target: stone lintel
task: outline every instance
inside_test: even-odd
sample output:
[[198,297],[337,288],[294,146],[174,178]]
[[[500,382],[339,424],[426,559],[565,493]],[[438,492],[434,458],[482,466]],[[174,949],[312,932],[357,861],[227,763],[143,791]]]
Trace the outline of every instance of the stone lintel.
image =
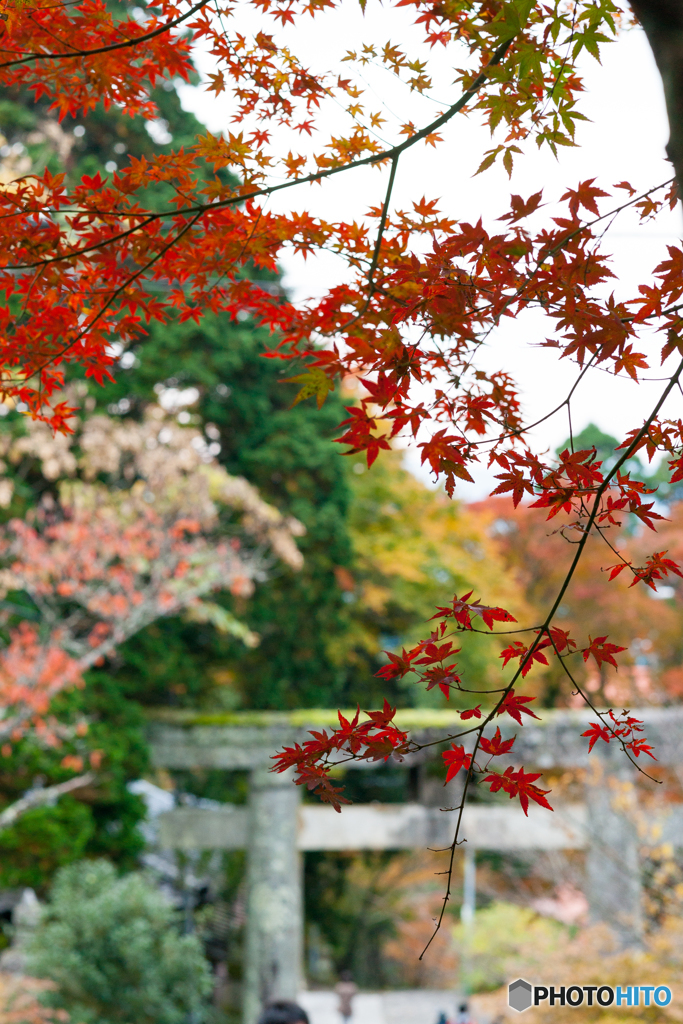
[[[149,731],[152,762],[158,767],[185,769],[200,767],[218,769],[250,769],[270,764],[271,755],[283,746],[305,741],[311,728],[332,727],[337,723],[336,711],[312,710],[290,713],[245,713],[226,715],[212,715],[164,710],[150,714]],[[505,736],[517,735],[514,754],[515,763],[545,768],[556,767],[589,767],[588,742],[581,734],[596,717],[589,711],[539,711],[543,721],[537,722],[524,716],[525,723],[522,728],[509,720],[496,722]],[[683,763],[683,707],[634,709],[631,714],[645,722],[645,734],[654,747],[659,765],[678,765]],[[463,726],[457,712],[410,709],[398,712],[397,725],[411,731],[411,736],[419,742],[428,743],[456,734]],[[606,764],[620,764],[624,756],[615,743],[607,745],[600,741],[594,750]],[[392,764],[416,765],[434,756],[434,748],[429,749]],[[349,762],[349,767],[373,769],[383,762]]]
[[[298,809],[297,846],[299,850],[423,849],[428,846],[447,847],[452,840],[455,821],[454,814],[416,804],[374,804],[345,806],[340,815],[328,806],[305,805]],[[517,850],[582,849],[586,844],[585,826],[586,812],[582,804],[559,806],[553,815],[541,808],[530,807],[528,819],[518,806],[470,805],[465,808],[462,835],[474,849]],[[241,849],[247,845],[248,827],[248,809],[244,807],[226,805],[219,809],[183,807],[159,815],[159,846],[169,849]]]

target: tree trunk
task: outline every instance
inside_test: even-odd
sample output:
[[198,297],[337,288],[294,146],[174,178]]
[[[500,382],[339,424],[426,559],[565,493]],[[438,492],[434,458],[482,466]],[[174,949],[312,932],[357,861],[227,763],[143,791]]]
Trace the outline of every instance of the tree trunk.
[[643,28],[650,44],[662,79],[670,129],[670,137],[666,149],[675,171],[680,190],[683,195],[683,0],[630,0],[631,7]]

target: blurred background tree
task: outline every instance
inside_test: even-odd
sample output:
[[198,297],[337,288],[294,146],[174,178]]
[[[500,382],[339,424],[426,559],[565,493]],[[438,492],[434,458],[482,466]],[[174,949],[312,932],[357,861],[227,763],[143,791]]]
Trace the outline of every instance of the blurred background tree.
[[[656,593],[641,583],[635,586],[624,601],[624,592],[634,580],[627,570],[610,582],[608,569],[621,560],[604,542],[591,538],[569,589],[558,611],[558,625],[580,637],[607,635],[616,643],[628,646],[619,672],[604,663],[599,671],[576,656],[570,669],[599,705],[666,703],[683,695],[683,648],[680,642],[680,579],[674,575],[665,578]],[[562,516],[547,522],[544,510],[527,507],[515,511],[509,498],[493,497],[470,506],[471,512],[488,520],[484,528],[531,606],[540,610],[556,591],[574,553],[569,536],[564,558],[559,558],[552,534],[561,528]],[[610,544],[635,566],[641,565],[654,548],[669,550],[671,558],[683,553],[683,509],[674,488],[669,490],[666,503],[659,494],[658,467],[654,467],[648,484],[656,489],[650,499],[667,519],[655,535],[644,526],[634,531],[611,526],[604,532]],[[532,687],[547,707],[572,704],[571,687],[559,665],[532,673]],[[574,438],[574,450],[596,447],[597,458],[609,464],[614,458],[617,440],[591,424]],[[569,438],[557,451],[570,446]]]
[[[354,558],[352,572],[337,574],[351,608],[354,642],[345,659],[356,668],[356,677],[375,684],[375,702],[387,691],[387,681],[374,679],[374,674],[385,660],[381,652],[414,644],[428,634],[434,609],[471,590],[485,602],[489,594],[502,594],[505,606],[520,619],[526,612],[525,597],[512,571],[506,568],[494,540],[488,535],[486,517],[448,499],[441,489],[429,489],[404,468],[401,451],[393,451],[367,471],[364,460],[356,456],[351,462],[352,499],[349,518]],[[463,647],[456,659],[462,677],[484,687],[500,677],[499,653],[504,643],[474,634],[457,639]],[[411,674],[395,686],[394,699],[402,706],[446,707],[446,700],[438,689],[428,692],[415,686],[415,676]],[[457,706],[468,706],[472,698],[452,692],[449,700]]]

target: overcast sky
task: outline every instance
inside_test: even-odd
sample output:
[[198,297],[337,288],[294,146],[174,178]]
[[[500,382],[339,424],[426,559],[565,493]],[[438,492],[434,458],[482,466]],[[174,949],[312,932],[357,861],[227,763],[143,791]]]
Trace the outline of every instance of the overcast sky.
[[[401,159],[394,194],[394,208],[402,209],[424,194],[428,199],[439,198],[439,208],[458,220],[494,219],[508,208],[510,191],[525,197],[543,187],[546,200],[558,200],[564,189],[593,176],[605,189],[626,178],[640,191],[673,176],[663,150],[668,134],[660,80],[642,31],[629,29],[616,43],[603,47],[601,66],[589,58],[583,64],[587,92],[580,107],[592,120],[579,126],[577,137],[581,148],[560,150],[560,160],[532,145],[517,163],[510,182],[501,167],[473,177],[484,151],[491,147],[489,133],[472,118],[457,115],[442,131],[444,142],[435,151],[419,144]],[[386,10],[375,0],[369,0],[365,18],[356,2],[349,2],[313,21],[298,22],[295,30],[272,29],[277,42],[286,42],[313,71],[350,70],[350,65],[339,63],[344,54],[364,42],[384,43],[388,39],[412,47],[414,36],[407,8]],[[549,334],[547,320],[531,312],[515,322],[507,321],[492,339],[481,360],[487,369],[506,368],[517,379],[528,420],[536,420],[548,411],[549,395],[555,397],[573,379],[577,369],[568,361],[558,362],[555,352],[534,347]],[[382,138],[390,144],[397,139],[399,125],[408,119],[421,127],[455,99],[451,70],[443,50],[427,52],[435,82],[430,98],[414,96],[386,70],[371,65],[363,71],[367,91],[363,101],[369,111],[383,111]],[[623,437],[654,405],[660,384],[653,380],[637,385],[599,371],[587,379],[572,405],[575,431],[593,421],[605,431]],[[269,210],[303,209],[329,220],[362,218],[369,206],[381,204],[386,171],[359,168],[324,184],[297,187],[270,199]],[[680,212],[676,211],[643,228],[627,216],[618,220],[608,236],[618,294],[625,295],[650,278],[652,269],[666,254],[666,244],[677,242],[681,234]],[[305,261],[285,253],[282,259],[286,285],[296,302],[320,295],[346,275],[345,265],[333,255]],[[237,130],[231,120],[233,109],[230,97],[211,98],[201,89],[182,87],[181,100],[213,131]],[[566,414],[554,418],[533,434],[537,451],[557,446],[568,434]],[[321,145],[322,134],[312,140],[280,131],[277,144],[301,152]],[[249,5],[240,5],[238,28],[246,33],[262,27],[261,16]],[[326,130],[343,131],[345,114],[331,102],[324,110]],[[463,497],[477,497],[486,489],[486,473]],[[212,61],[200,52],[196,55],[201,72],[212,71]],[[682,415],[679,398],[668,411]],[[658,377],[656,359],[647,377]]]

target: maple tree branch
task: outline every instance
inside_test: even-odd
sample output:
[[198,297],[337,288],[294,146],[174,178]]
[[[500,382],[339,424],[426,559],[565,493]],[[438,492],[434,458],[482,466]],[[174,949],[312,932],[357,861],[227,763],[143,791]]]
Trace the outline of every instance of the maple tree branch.
[[[565,406],[569,408],[574,393],[584,377],[597,358],[597,353],[591,356],[590,360],[582,367],[576,380],[565,398],[549,412],[534,422],[522,426],[518,429],[479,441],[468,441],[472,448],[478,448],[487,445],[496,445],[509,438],[519,438],[555,415]],[[526,630],[508,630],[506,631],[496,631],[496,635],[500,633],[507,633],[522,632]],[[479,632],[485,635],[491,635],[488,631],[473,629],[474,632]],[[467,370],[471,365],[471,359],[466,365]],[[493,422],[499,423],[499,419],[494,419]]]
[[432,934],[420,955],[419,960],[422,960],[440,930],[450,897],[452,889],[455,852],[458,846],[467,840],[458,840],[469,786],[473,778],[474,764],[486,722],[477,728],[477,734],[469,765],[466,774],[460,803],[458,807],[458,814],[452,843],[450,847],[450,854],[448,867],[446,872],[447,878],[447,884],[439,916]]
[[377,237],[370,268],[368,272],[368,284],[370,292],[368,302],[371,297],[374,289],[374,275],[378,265],[383,237],[387,222],[390,203],[398,162],[398,157],[392,158],[391,170],[379,225],[378,228]]
[[[246,201],[300,184],[313,183],[350,169],[381,163],[400,157],[402,153],[440,128],[465,107],[487,80],[489,69],[498,65],[503,59],[516,37],[514,36],[499,46],[488,63],[481,71],[471,85],[451,107],[429,124],[409,137],[403,142],[391,148],[372,155],[319,171],[273,186],[269,186],[212,203],[204,205],[203,209],[210,210]],[[193,207],[188,212],[199,207]]]
[[576,380],[564,400],[551,411],[536,421],[526,425],[519,431],[509,432],[490,440],[478,442],[472,442],[473,446],[477,446],[487,444],[496,444],[510,437],[517,437],[521,433],[526,433],[538,426],[554,415],[566,406],[569,407],[574,393],[584,377],[591,367],[597,358],[597,354],[593,354],[590,359],[581,370]]
[[546,633],[560,662],[562,668],[585,703],[609,731],[613,739],[618,741],[624,753],[638,771],[651,781],[662,784],[662,780],[657,779],[647,773],[632,756],[623,739],[615,730],[612,725],[606,717],[605,713],[598,710],[574,678],[566,663],[565,658],[560,654],[551,631],[547,630]]
[[335,329],[334,334],[347,330],[364,316],[377,289],[374,282],[374,275],[377,269],[383,237],[386,226],[390,201],[398,163],[398,157],[393,157],[391,165],[391,170],[379,225],[373,254],[367,276],[368,286],[368,294],[359,312],[346,322]]
[[[647,434],[652,423],[655,419],[672,390],[674,389],[683,370],[683,359],[678,367],[640,431],[635,436],[631,443],[605,477],[595,493],[593,504],[571,565],[555,600],[542,626],[542,630],[547,632],[561,602],[570,584],[579,562],[598,513],[601,498],[622,466],[636,451],[639,443]],[[524,658],[520,660],[520,665],[512,682],[514,683],[531,656],[540,639],[540,633]]]
[[[47,258],[28,264],[9,265],[2,269],[10,271],[32,269],[43,266],[48,266],[55,263],[77,258],[83,255],[100,250],[113,243],[121,241],[132,234],[142,230],[151,223],[165,216],[171,216],[174,212],[167,214],[156,214],[143,215],[141,222],[96,243],[55,256]],[[124,214],[120,212],[105,213],[98,212],[97,216],[121,218]],[[65,211],[67,212],[89,212],[80,211]],[[128,219],[133,215],[128,214]]]
[[605,528],[599,524],[596,524],[596,529],[600,537],[606,545],[620,561],[627,564],[635,576],[636,572],[631,563],[626,561],[627,560],[611,542],[605,534]]
[[53,32],[45,26],[42,26],[39,21],[35,17],[35,11],[31,11],[29,17],[36,27],[36,28],[45,32],[53,39],[57,42],[70,47],[72,51],[76,52],[76,47],[71,46],[71,44],[62,40]]
[[[0,69],[13,66],[22,65],[35,60],[63,60],[87,57],[138,45],[143,42],[148,41],[172,29],[186,20],[202,8],[208,5],[212,0],[201,0],[185,14],[179,16],[149,32],[134,38],[88,50],[78,50],[71,53],[33,53],[14,60],[5,61],[0,63]],[[67,43],[63,45],[71,45]]]
[[[389,149],[376,154],[274,185],[246,192],[213,202],[184,207],[174,210],[144,215],[144,227],[157,220],[196,214],[204,214],[247,202],[252,199],[270,195],[276,192],[299,185],[318,182],[327,177],[359,167],[390,161],[397,161],[404,152],[446,123],[468,103],[486,81],[488,69],[500,63],[513,41],[514,37],[497,48],[494,55],[469,88],[445,113],[403,142]],[[51,263],[74,258],[82,252],[91,251],[112,243],[138,230],[140,226],[126,230],[101,242],[57,257],[53,257],[28,264],[7,265],[6,270],[31,269],[43,263]],[[99,212],[99,216],[121,216],[121,214]]]
[[[452,881],[455,850],[460,843],[459,836],[466,796],[476,756],[484,729],[493,719],[532,657],[544,634],[550,635],[550,625],[569,586],[580,560],[598,512],[602,496],[621,467],[634,453],[640,440],[645,436],[667,398],[676,385],[683,370],[683,359],[669,381],[653,410],[634,439],[597,489],[588,520],[571,565],[549,612],[536,637],[523,657],[510,682],[493,708],[482,723],[470,731],[478,733],[467,774],[455,829],[448,869],[445,873],[447,877],[447,886],[440,913],[433,932],[420,957],[426,953],[441,927],[452,888]],[[642,774],[648,774],[636,764]],[[562,658],[562,666],[567,670]],[[467,731],[463,731],[460,736],[465,735]]]

